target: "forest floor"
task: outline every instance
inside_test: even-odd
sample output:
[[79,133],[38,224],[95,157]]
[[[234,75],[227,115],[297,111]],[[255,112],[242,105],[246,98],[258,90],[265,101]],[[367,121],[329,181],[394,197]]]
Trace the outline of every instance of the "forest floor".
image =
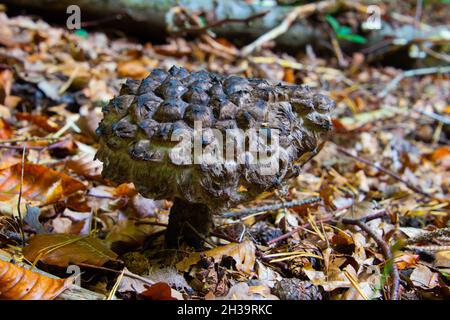
[[[367,61],[362,53],[336,55],[332,50],[322,56],[310,48],[295,56],[266,47],[244,58],[238,57],[239,49],[225,39],[206,40],[201,37],[190,40],[172,37],[167,44],[144,43],[99,32],[81,30],[73,32],[28,16],[11,17],[0,12],[0,256],[0,271],[11,266],[1,261],[15,260],[18,276],[30,265],[62,278],[67,278],[66,267],[77,264],[84,273],[75,281],[85,289],[113,299],[315,299],[394,299],[450,299],[450,236],[449,223],[450,133],[449,76],[432,67],[427,75]],[[216,217],[216,228],[201,254],[188,247],[169,253],[164,249],[164,234],[171,202],[142,198],[131,184],[115,185],[101,176],[102,163],[94,159],[98,145],[95,130],[101,118],[101,107],[116,95],[126,78],[142,79],[154,68],[169,69],[173,64],[192,70],[206,69],[211,71],[306,85],[333,98],[338,103],[333,118],[334,130],[321,152],[303,168],[303,173],[291,182],[287,193],[263,193],[253,202],[232,209],[235,214]],[[317,197],[322,200],[304,205],[292,205],[291,201]],[[260,211],[258,207],[285,203],[278,209]],[[68,282],[60,282],[58,295]],[[41,291],[52,291],[43,285]]]

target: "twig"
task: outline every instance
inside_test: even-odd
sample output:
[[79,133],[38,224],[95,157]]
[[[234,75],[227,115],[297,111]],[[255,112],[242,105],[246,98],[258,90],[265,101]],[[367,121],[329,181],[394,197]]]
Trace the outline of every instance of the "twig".
[[422,14],[423,0],[417,0],[416,3],[415,21],[415,25],[417,26],[420,25],[421,16]]
[[171,32],[172,35],[178,36],[190,33],[202,33],[208,30],[209,29],[220,26],[224,24],[233,23],[242,23],[247,24],[253,20],[260,18],[266,15],[269,11],[264,11],[253,15],[252,15],[246,18],[241,19],[235,18],[228,18],[210,23],[204,26],[197,26],[189,28],[186,28]]
[[[308,222],[303,225],[296,228],[286,233],[267,242],[268,245],[270,245],[274,243],[276,243],[290,237],[291,236],[305,228],[308,228],[310,225],[310,223]],[[321,219],[318,220],[318,222],[327,222],[329,221],[334,217],[331,215],[327,216],[326,216]]]
[[445,227],[447,228],[442,228],[435,231],[425,233],[411,238],[407,240],[405,244],[408,245],[420,242],[435,240],[437,238],[450,235],[450,227]]
[[354,155],[347,150],[341,147],[336,145],[337,150],[341,153],[358,161],[373,167],[377,169],[390,176],[406,185],[409,189],[413,190],[413,191],[430,198],[432,198],[432,196],[418,187],[405,180],[396,173],[392,171],[374,163],[366,159],[359,156]]
[[437,67],[423,68],[411,70],[406,71],[399,74],[391,81],[389,82],[383,90],[378,93],[378,98],[383,98],[392,90],[396,88],[400,81],[407,77],[411,77],[415,76],[432,74],[439,73],[446,73],[450,72],[450,66],[440,66],[442,67]]
[[448,54],[437,52],[426,46],[427,45],[423,45],[421,46],[421,50],[422,50],[431,56],[435,58],[443,61],[450,64],[450,57]]
[[258,250],[256,250],[256,256],[260,258],[263,261],[269,264],[277,267],[283,270],[287,270],[288,268],[286,263],[282,262],[272,262],[273,259],[264,255],[263,253]]
[[[227,53],[233,56],[237,56],[238,54],[237,50],[235,48],[231,48],[223,45],[216,41],[212,36],[207,33],[203,34],[199,37],[213,48]],[[198,16],[196,16],[190,13],[186,8],[182,7],[175,7],[170,10],[175,14],[183,14],[188,19],[189,23],[194,25],[195,26],[199,27],[203,27],[202,23]]]
[[104,18],[96,20],[80,22],[82,23],[80,24],[82,28],[97,26],[105,23],[117,20],[121,20],[123,17],[123,15],[121,14],[117,14],[113,16],[108,16]]
[[334,36],[334,32],[330,31],[331,36],[331,40],[332,46],[334,51],[340,67],[346,67],[348,66],[348,62],[345,60],[344,55],[337,39],[335,35]]
[[450,246],[421,246],[411,245],[407,245],[406,248],[410,250],[420,251],[424,252],[428,252],[432,253],[433,252],[446,251],[450,251]]
[[356,221],[360,221],[364,223],[386,216],[387,212],[385,210],[381,210],[381,211],[362,217],[356,219],[350,218],[342,218],[347,222],[343,222],[347,224],[353,224],[350,222]]
[[12,139],[0,140],[0,145],[3,144],[15,143],[20,142],[28,142],[47,141],[56,141],[60,139],[59,137],[50,136],[48,137],[34,137],[16,138]]
[[22,152],[21,167],[21,174],[19,190],[18,201],[17,205],[18,215],[18,220],[19,218],[18,224],[20,229],[20,233],[23,247],[25,244],[25,235],[23,229],[23,218],[21,210],[21,202],[23,190],[23,185],[25,166],[25,161],[26,147],[24,144]]
[[[384,257],[387,264],[391,265],[391,275],[393,284],[392,285],[390,293],[390,300],[398,300],[398,294],[400,278],[398,269],[395,263],[393,255],[389,245],[370,228],[366,225],[364,221],[369,221],[369,217],[371,219],[379,218],[381,212],[376,214],[359,219],[344,218],[342,221],[344,224],[353,225],[357,226],[368,234],[377,244],[381,248]],[[386,213],[383,211],[384,215]]]
[[[65,142],[70,139],[63,139],[65,140],[58,141],[48,145],[44,146],[28,146],[27,144],[26,148],[30,150],[35,150],[39,151],[50,150],[56,148],[57,148],[65,143]],[[4,145],[0,144],[0,149],[4,149],[21,150],[23,149],[24,145],[13,145],[15,146],[9,145]],[[2,142],[1,140],[0,143]]]
[[218,238],[221,239],[225,240],[231,243],[239,243],[239,241],[229,236],[222,233],[223,232],[212,231],[211,233],[210,231],[210,236],[213,236]]
[[398,21],[402,23],[411,24],[416,24],[420,29],[424,30],[429,31],[433,29],[433,27],[427,24],[420,22],[416,23],[413,17],[404,15],[396,12],[392,12],[390,15],[391,18]]
[[303,205],[308,204],[316,203],[321,201],[321,197],[312,197],[307,199],[299,200],[295,200],[286,202],[260,206],[254,208],[250,208],[239,211],[231,211],[221,215],[226,218],[235,217],[240,217],[266,211],[272,211],[280,209]]
[[450,119],[444,116],[437,114],[433,112],[424,111],[420,110],[412,109],[415,111],[432,119],[440,122],[444,124],[445,125],[450,125]]
[[336,1],[328,0],[325,0],[314,3],[310,3],[303,5],[297,7],[288,14],[285,18],[282,23],[268,32],[259,37],[255,41],[241,49],[241,55],[245,57],[249,55],[254,51],[261,47],[263,44],[275,39],[279,36],[286,32],[293,23],[299,18],[304,18],[316,12],[320,12],[335,7],[337,3]]

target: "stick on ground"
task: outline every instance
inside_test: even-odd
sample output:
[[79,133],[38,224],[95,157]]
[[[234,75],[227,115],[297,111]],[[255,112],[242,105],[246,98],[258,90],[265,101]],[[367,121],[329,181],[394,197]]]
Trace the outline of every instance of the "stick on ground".
[[286,202],[260,206],[253,208],[246,209],[239,211],[232,211],[224,213],[222,216],[226,218],[235,217],[241,217],[261,212],[268,211],[272,211],[284,208],[316,203],[321,201],[321,197],[306,198],[308,199],[290,201]]

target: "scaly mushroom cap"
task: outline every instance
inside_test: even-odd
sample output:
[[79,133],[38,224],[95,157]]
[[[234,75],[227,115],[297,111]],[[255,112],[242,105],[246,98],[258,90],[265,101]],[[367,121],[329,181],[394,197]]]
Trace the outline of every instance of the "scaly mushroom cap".
[[[263,79],[248,79],[236,76],[225,76],[204,71],[192,72],[174,66],[167,72],[160,69],[153,70],[143,81],[127,80],[118,95],[103,109],[104,117],[97,131],[100,137],[100,148],[96,156],[104,163],[103,176],[118,183],[133,182],[142,195],[157,199],[172,199],[176,197],[195,203],[202,203],[215,211],[252,199],[264,191],[279,187],[289,178],[299,173],[298,161],[308,152],[315,152],[322,134],[331,129],[330,113],[335,103],[324,95],[312,93],[308,87],[292,85],[273,85]],[[195,146],[200,148],[203,159],[193,152]],[[253,151],[258,150],[264,152],[258,154]],[[228,150],[235,151],[230,156]]]

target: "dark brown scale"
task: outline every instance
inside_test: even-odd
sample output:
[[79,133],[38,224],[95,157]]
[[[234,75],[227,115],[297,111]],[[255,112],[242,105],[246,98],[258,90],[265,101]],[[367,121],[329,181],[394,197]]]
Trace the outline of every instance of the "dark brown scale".
[[227,78],[224,82],[224,90],[227,95],[231,95],[236,93],[241,92],[251,91],[252,87],[250,85],[248,80],[244,78],[235,76],[232,76]]
[[211,127],[212,126],[214,121],[214,117],[211,109],[204,105],[190,104],[187,108],[186,110],[185,119],[189,126],[194,127],[195,121],[199,121],[201,124],[203,128]]
[[187,103],[180,99],[170,98],[162,103],[152,118],[159,122],[164,122],[175,121],[183,119],[184,113],[188,105]]
[[135,137],[138,129],[138,126],[132,123],[130,117],[126,117],[112,125],[112,129],[118,137],[130,139]]
[[151,139],[157,133],[159,129],[159,124],[156,120],[152,119],[146,119],[140,123],[139,126],[144,132],[147,137],[147,138]]
[[131,95],[124,95],[115,98],[111,101],[111,105],[114,109],[117,114],[121,116],[126,114],[130,106],[135,98],[135,96]]
[[238,111],[238,107],[233,103],[230,101],[225,97],[221,99],[217,99],[214,103],[214,111],[216,111],[216,115],[218,119],[223,120],[228,120],[235,119],[236,115]]
[[[119,96],[115,98],[103,109],[104,117],[97,130],[100,137],[100,147],[96,157],[104,162],[103,175],[116,182],[133,182],[142,195],[156,199],[169,199],[175,201],[170,218],[167,239],[169,245],[177,244],[183,240],[196,246],[202,242],[198,234],[206,236],[212,223],[211,214],[253,199],[262,192],[279,188],[300,171],[296,164],[304,154],[316,151],[324,133],[332,128],[330,115],[335,103],[326,96],[316,93],[305,86],[273,84],[263,79],[248,79],[237,76],[225,76],[205,71],[189,72],[185,69],[173,66],[169,71],[155,69],[142,81],[128,80],[123,84]],[[261,148],[267,155],[279,154],[276,171],[262,174],[262,163],[251,164],[252,155],[247,148],[252,144]],[[202,124],[200,146],[212,162],[193,163],[194,127],[195,120]],[[224,156],[226,161],[214,161],[220,146],[232,150],[233,154]],[[187,163],[180,160],[171,148],[181,145],[180,150],[188,153]],[[247,129],[255,129],[260,134],[255,141],[249,141]],[[221,133],[224,139],[229,133],[231,138],[220,143],[217,133]],[[276,135],[279,139],[278,144],[272,146],[271,142]],[[242,193],[240,186],[248,190]],[[190,228],[196,228],[197,234]]]
[[187,90],[188,89],[184,86],[182,84],[178,79],[174,78],[167,78],[159,87],[155,89],[156,94],[164,99],[175,98],[181,97]]
[[191,88],[182,96],[183,100],[189,103],[194,104],[206,105],[210,99],[209,96],[206,91],[199,87],[193,87],[195,88]]
[[120,91],[120,95],[136,95],[139,89],[141,82],[140,80],[135,80],[127,79],[125,83],[123,85]]
[[147,78],[144,79],[141,83],[139,89],[139,93],[141,94],[151,92],[157,88],[161,83],[163,81],[167,78],[168,74],[166,71],[159,69],[154,69]]
[[136,106],[135,113],[137,121],[140,122],[146,119],[152,118],[155,113],[158,109],[163,100],[152,92],[148,92],[148,93],[138,96],[136,102]]

